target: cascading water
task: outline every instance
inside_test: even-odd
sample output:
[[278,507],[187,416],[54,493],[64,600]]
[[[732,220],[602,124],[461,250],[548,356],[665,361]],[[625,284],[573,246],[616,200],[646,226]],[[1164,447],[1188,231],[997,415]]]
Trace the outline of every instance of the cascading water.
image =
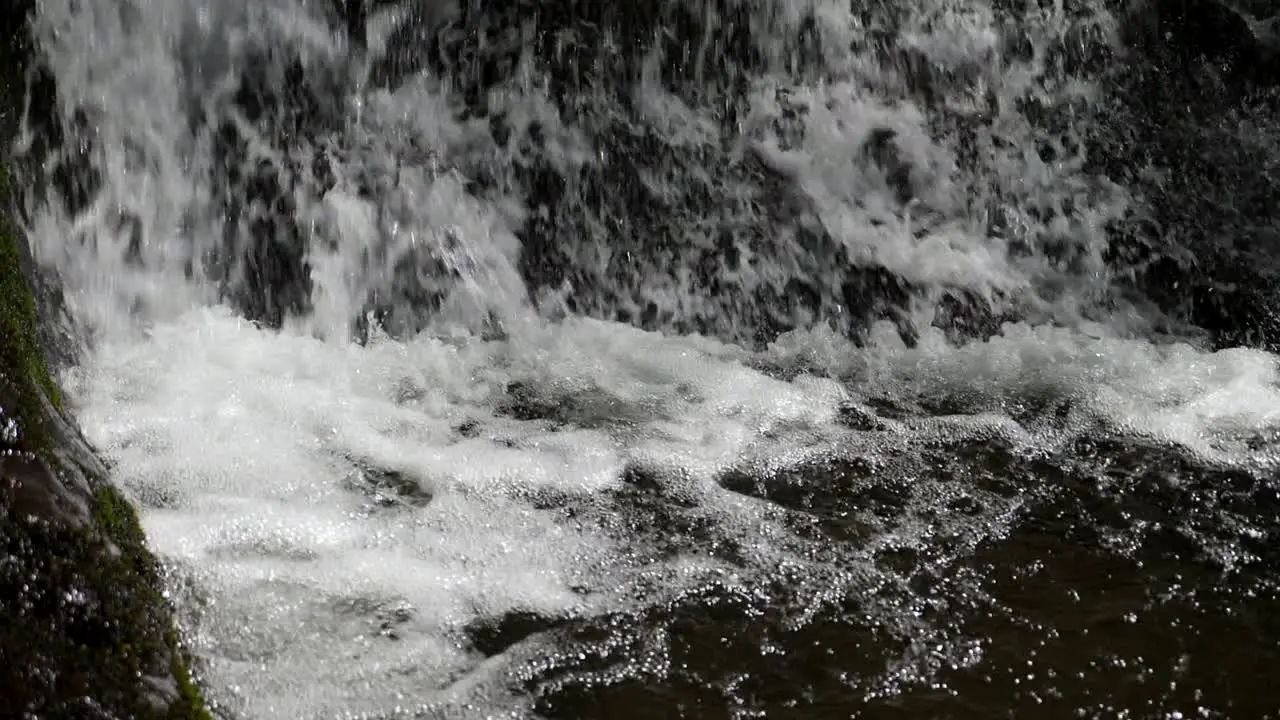
[[1151,298],[1149,266],[1180,261],[1176,242],[1141,248],[1150,174],[1113,170],[1097,148],[1130,118],[1113,104],[1122,25],[1103,2],[749,0],[609,2],[320,3],[315,0],[46,0],[33,23],[57,89],[63,142],[50,152],[31,135],[22,149],[56,180],[29,202],[33,256],[59,279],[84,352],[63,379],[83,427],[114,465],[114,480],[139,503],[216,710],[228,718],[965,716],[1028,712],[1248,717],[1270,709],[1263,669],[1277,657],[1277,364],[1261,349],[1210,349],[1187,319]]

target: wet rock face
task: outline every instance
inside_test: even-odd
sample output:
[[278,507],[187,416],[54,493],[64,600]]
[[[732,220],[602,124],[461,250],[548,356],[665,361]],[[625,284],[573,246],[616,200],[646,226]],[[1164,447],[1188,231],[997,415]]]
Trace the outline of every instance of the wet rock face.
[[[530,212],[520,229],[521,271],[533,297],[558,296],[574,311],[654,329],[704,333],[754,346],[792,328],[827,322],[856,339],[876,320],[891,320],[908,343],[920,333],[904,310],[924,297],[935,306],[934,323],[959,340],[986,337],[1017,315],[1003,297],[981,297],[961,287],[921,287],[869,258],[852,256],[787,172],[733,144],[749,103],[747,79],[767,66],[797,77],[820,77],[822,44],[812,16],[799,23],[790,39],[770,55],[745,4],[715,0],[697,12],[684,0],[622,5],[545,0],[331,0],[324,6],[335,32],[348,35],[353,63],[362,62],[371,17],[393,11],[402,17],[380,55],[369,58],[371,86],[395,88],[421,72],[450,78],[460,117],[488,124],[500,152],[514,160],[464,169],[477,196],[517,195]],[[1275,235],[1276,89],[1280,81],[1280,25],[1264,2],[1227,3],[1216,0],[1110,2],[1125,18],[1126,51],[1118,58],[1084,44],[1060,49],[1065,67],[1106,74],[1110,97],[1089,130],[1091,167],[1137,195],[1132,221],[1114,226],[1108,260],[1120,286],[1114,302],[1135,302],[1174,326],[1197,325],[1218,344],[1276,345],[1279,328],[1271,286]],[[314,148],[275,164],[252,162],[249,139],[232,123],[216,128],[225,233],[223,248],[201,261],[245,317],[273,326],[310,311],[309,231],[295,204],[299,185],[321,194],[330,175],[331,141],[348,120],[344,100],[356,91],[343,68],[304,67],[298,58],[274,58],[272,62],[247,62],[231,104],[253,131],[280,149]],[[514,91],[512,76],[523,57],[544,74],[549,99],[565,122],[582,133],[599,157],[569,167],[554,158],[552,128],[514,121],[494,90]],[[877,128],[865,140],[857,161],[879,176],[899,213],[919,198],[920,175],[890,128]],[[717,123],[703,142],[681,145],[647,116],[634,91],[645,73],[686,107],[709,111]],[[71,206],[85,205],[98,180],[74,152],[76,128],[48,122],[47,145],[63,149],[52,182]],[[882,37],[886,59],[901,66],[909,92],[926,107],[966,70],[942,71]],[[375,315],[430,315],[442,293],[413,284],[368,300]],[[796,107],[778,121],[803,126],[803,108]],[[948,132],[967,133],[963,123],[939,117]],[[997,12],[1016,13],[1021,3],[993,2]],[[669,302],[674,288],[685,304]]]
[[[646,127],[630,94],[655,43],[662,52],[656,72],[661,85],[690,107],[715,107],[724,127],[731,128],[745,110],[744,79],[770,62],[754,41],[750,19],[741,5],[712,2],[708,14],[693,13],[685,2],[655,2],[632,7],[527,0],[523,2],[470,2],[445,21],[430,2],[408,2],[407,20],[393,33],[385,56],[374,60],[373,82],[393,86],[421,70],[454,78],[462,98],[461,114],[488,119],[496,137],[528,160],[494,183],[519,188],[534,215],[522,230],[524,275],[532,289],[572,286],[566,300],[573,310],[648,327],[703,332],[749,343],[766,341],[789,328],[831,318],[831,305],[859,309],[836,320],[855,337],[874,319],[892,319],[909,342],[914,335],[900,311],[921,289],[862,259],[847,257],[782,176],[762,162],[734,163],[714,145],[691,152]],[[1149,0],[1110,3],[1123,17],[1126,49],[1120,57],[1067,47],[1065,65],[1109,75],[1110,102],[1093,130],[1092,167],[1126,186],[1138,196],[1132,222],[1115,227],[1109,256],[1123,296],[1153,308],[1172,329],[1189,324],[1208,332],[1214,344],[1276,346],[1280,330],[1271,278],[1276,267],[1275,168],[1279,151],[1274,134],[1280,79],[1280,22],[1266,1],[1231,3],[1214,0]],[[502,108],[490,104],[488,92],[502,86],[526,46],[550,78],[550,92],[562,115],[582,127],[609,159],[568,174],[546,161],[540,127],[512,134]],[[773,256],[769,237],[796,239],[808,248],[812,266],[800,264],[790,278],[746,288],[725,282],[746,256]],[[988,335],[1008,318],[958,289],[941,293],[936,322],[961,339]],[[682,265],[694,265],[691,293],[705,299],[702,307],[676,315],[646,295],[637,281]],[[865,154],[904,205],[913,198],[910,164],[896,154],[888,128],[871,134]],[[818,73],[821,44],[811,24],[802,24],[791,43],[787,71],[800,75]],[[589,236],[603,222],[610,226],[610,263],[585,263],[571,254],[566,238]],[[899,58],[925,104],[948,80],[917,59]],[[715,208],[705,240],[681,247],[691,217]],[[743,201],[753,210],[754,228],[734,223],[723,210]],[[716,17],[715,46],[696,63],[707,17]],[[662,193],[633,180],[645,172],[675,181]],[[346,3],[349,18],[395,3]],[[824,296],[816,277],[841,291]],[[997,11],[1015,13],[1017,3],[996,3]],[[694,164],[710,182],[690,181]]]
[[1221,348],[1240,344],[1280,350],[1280,299],[1275,280],[1280,267],[1280,185],[1274,180],[1280,169],[1280,44],[1274,34],[1275,8],[1258,3],[1222,3],[1209,0],[1159,0],[1133,16],[1128,29],[1129,59],[1114,75],[1107,104],[1113,121],[1096,129],[1094,162],[1107,174],[1130,187],[1139,200],[1132,221],[1118,228],[1112,247],[1114,267],[1129,273],[1134,288],[1157,304],[1175,323],[1187,323],[1208,332],[1210,343]]
[[[569,287],[564,299],[571,310],[657,329],[707,333],[750,344],[771,340],[784,330],[827,320],[856,335],[877,319],[901,320],[901,309],[916,290],[890,273],[854,258],[827,231],[789,178],[753,154],[739,161],[725,141],[688,150],[645,121],[633,95],[656,38],[663,47],[658,80],[691,107],[714,107],[723,128],[733,127],[747,110],[746,78],[769,63],[752,34],[753,18],[736,3],[715,2],[706,15],[684,2],[648,3],[633,7],[565,2],[494,2],[331,0],[327,11],[336,31],[348,34],[352,63],[360,63],[371,14],[393,10],[405,13],[382,54],[370,59],[369,84],[393,89],[422,71],[448,77],[455,87],[460,117],[488,123],[501,151],[522,157],[509,166],[466,168],[478,196],[516,194],[532,212],[520,231],[522,272],[533,297]],[[331,141],[347,123],[345,102],[354,92],[342,68],[304,67],[299,57],[274,57],[290,49],[267,47],[261,62],[246,62],[230,107],[237,120],[214,128],[220,205],[214,210],[226,219],[223,246],[202,262],[227,299],[250,319],[272,327],[310,310],[309,231],[296,206],[297,191],[324,193]],[[598,161],[567,169],[547,147],[558,140],[538,122],[518,128],[489,94],[510,84],[523,52],[529,49],[565,122],[582,131],[602,154]],[[889,130],[870,139],[863,161],[880,168],[900,205],[914,197],[913,169],[898,151]],[[429,314],[441,298],[436,288],[397,287],[384,297],[371,297],[367,309],[389,318],[388,302],[413,306],[408,314]],[[803,75],[816,60],[816,31],[810,22],[798,30],[792,70]],[[957,325],[990,326],[975,299],[958,292],[950,301]],[[794,266],[779,275],[757,264],[771,264],[780,242],[804,247]],[[92,193],[91,171],[53,181],[72,199]],[[668,287],[684,283],[683,295],[698,298],[697,307],[672,307],[662,301]],[[250,146],[262,140],[280,151],[281,162],[254,162]],[[664,179],[665,189],[644,186],[635,179],[646,173]],[[49,142],[67,144],[64,128],[55,123]],[[298,160],[298,148],[315,148],[312,161]],[[359,191],[376,202],[376,182]],[[708,32],[717,38],[715,47],[701,47]],[[616,259],[596,262],[603,252]]]
[[[0,568],[0,611],[6,620],[0,627],[0,713],[7,717],[166,717],[172,707],[179,717],[200,717],[195,707],[183,707],[182,690],[173,672],[177,649],[171,645],[168,615],[159,590],[160,578],[152,561],[132,547],[120,548],[98,533],[100,517],[78,524],[68,523],[56,469],[35,455],[9,454],[0,463],[0,470],[6,486],[0,494],[0,548],[7,560]],[[75,494],[79,505],[97,504],[92,496]]]
[[[348,35],[352,63],[362,62],[370,19],[390,11],[401,16],[380,55],[370,57],[369,84],[393,89],[421,72],[449,78],[460,117],[488,124],[501,154],[514,160],[463,169],[481,197],[515,194],[531,212],[517,232],[522,243],[521,270],[532,297],[556,296],[577,312],[661,330],[703,333],[754,346],[788,330],[824,322],[857,339],[877,320],[891,320],[909,344],[919,333],[905,310],[925,298],[936,307],[933,322],[957,340],[987,337],[1017,315],[1003,297],[981,297],[963,288],[918,286],[869,258],[856,256],[830,232],[793,177],[757,155],[736,150],[737,125],[749,108],[747,79],[768,66],[802,78],[822,75],[821,38],[811,16],[771,55],[745,5],[717,1],[695,13],[683,0],[620,6],[551,1],[331,0],[326,7],[335,32]],[[1268,19],[1213,0],[1153,0],[1130,11],[1125,29],[1129,52],[1121,59],[1082,46],[1062,49],[1065,66],[1111,74],[1111,103],[1093,129],[1093,168],[1140,195],[1133,222],[1115,227],[1109,259],[1120,280],[1120,301],[1136,301],[1179,324],[1202,326],[1220,343],[1268,344],[1275,333],[1268,288],[1271,187],[1269,134],[1248,129],[1270,124],[1279,47]],[[230,302],[249,318],[272,327],[311,310],[310,231],[295,206],[299,190],[323,194],[354,89],[344,68],[304,67],[300,58],[263,57],[264,62],[247,62],[231,102],[240,119],[287,158],[279,163],[253,162],[249,138],[232,122],[215,129],[225,233],[222,249],[201,260]],[[571,166],[555,160],[551,128],[514,121],[500,100],[523,57],[546,79],[548,97],[566,123],[582,133],[599,157]],[[900,213],[918,199],[921,172],[902,151],[892,128],[878,128],[865,141],[857,161],[879,176]],[[710,138],[687,146],[654,124],[634,92],[646,72],[678,102],[716,117]],[[925,108],[965,70],[943,72],[886,39],[883,46]],[[410,280],[367,305],[376,316],[429,316],[441,300],[441,289]],[[84,205],[93,192],[95,175],[66,151],[53,180],[67,203]],[[51,147],[75,146],[59,122],[47,130]],[[803,125],[802,107],[779,122]],[[996,11],[1015,13],[1017,3],[996,2]],[[376,201],[376,182],[360,191]]]
[[[109,486],[107,470],[75,427],[16,358],[41,351],[35,340],[33,306],[21,312],[29,332],[0,335],[0,522],[0,695],[0,717],[135,718],[208,718],[186,670],[163,591],[159,566],[145,546],[145,538],[131,507]],[[0,253],[0,273],[10,276],[18,270],[12,253]],[[0,298],[0,313],[14,313],[19,299],[7,294]],[[7,232],[0,232],[0,242],[12,246],[14,241]]]
[[[373,59],[372,81],[393,88],[418,71],[451,78],[462,116],[487,122],[502,152],[517,160],[476,181],[477,194],[516,192],[531,212],[519,235],[522,242],[521,273],[535,298],[550,290],[573,311],[633,324],[646,329],[704,333],[750,346],[768,342],[784,331],[826,322],[857,338],[876,320],[891,319],[909,343],[917,334],[904,317],[904,307],[923,290],[866,258],[857,257],[825,228],[817,210],[792,177],[752,151],[741,153],[740,124],[751,110],[750,81],[768,68],[798,78],[818,78],[824,71],[817,17],[803,17],[788,38],[778,41],[760,3],[662,1],[628,5],[522,0],[515,2],[466,2],[453,13],[443,13],[430,2],[408,2],[409,12],[391,36],[384,55]],[[522,127],[500,97],[525,91],[512,79],[522,61],[546,84],[548,98],[564,122],[582,133],[598,157],[569,168],[552,156],[552,130],[537,122]],[[882,178],[900,213],[917,197],[917,170],[900,150],[893,129],[873,131],[857,161]],[[999,325],[984,301],[959,290],[945,293],[939,320],[963,335],[981,334]],[[712,120],[695,141],[680,140],[663,122],[693,122],[656,118],[642,97],[646,87],[659,88],[675,103]]]
[[1280,82],[1280,44],[1275,34],[1275,9],[1263,3],[1229,2],[1222,0],[1152,0],[1138,10],[1130,27],[1130,35],[1135,44],[1149,53],[1166,54],[1170,64],[1193,73],[1204,63],[1211,63],[1223,74],[1226,84],[1237,91],[1246,90],[1248,86],[1269,86]]
[[298,215],[294,193],[296,185],[325,174],[322,155],[307,163],[293,157],[283,166],[264,160],[254,160],[250,141],[235,123],[242,122],[259,134],[259,140],[281,148],[303,141],[314,142],[340,125],[342,106],[336,101],[340,93],[309,76],[299,57],[277,57],[282,50],[263,47],[259,57],[247,60],[231,102],[236,112],[214,130],[215,177],[222,186],[216,210],[225,217],[222,248],[212,257],[206,258],[206,272],[218,283],[224,296],[248,318],[278,328],[286,317],[303,315],[310,309],[311,269],[306,259],[308,232]]

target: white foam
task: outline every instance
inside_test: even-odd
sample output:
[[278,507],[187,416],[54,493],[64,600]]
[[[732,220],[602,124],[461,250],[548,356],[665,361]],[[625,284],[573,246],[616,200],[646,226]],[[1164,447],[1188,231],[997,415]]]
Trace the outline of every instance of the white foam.
[[[334,345],[304,335],[267,333],[221,310],[200,310],[153,328],[146,340],[106,343],[67,382],[87,434],[115,464],[115,478],[136,496],[159,506],[145,513],[145,526],[160,553],[192,571],[216,602],[201,625],[214,688],[235,688],[240,708],[252,716],[310,717],[353,707],[344,700],[299,693],[299,689],[338,684],[356,705],[374,707],[384,690],[356,691],[362,679],[413,645],[417,690],[440,686],[475,661],[453,636],[468,621],[520,608],[555,615],[633,603],[644,594],[624,583],[627,574],[661,569],[628,566],[628,557],[604,531],[529,504],[540,486],[583,498],[617,487],[627,462],[681,471],[705,494],[717,474],[740,461],[746,451],[782,429],[829,425],[844,391],[829,381],[780,382],[736,363],[737,351],[693,340],[669,339],[621,326],[582,320],[543,326],[515,343],[471,340],[455,344],[424,337],[411,343],[376,342],[369,348]],[[369,499],[349,487],[354,461],[414,478],[434,497],[424,506],[371,511]],[[549,396],[576,399],[579,428],[550,432],[542,421],[517,422],[494,416],[514,380]],[[350,658],[356,648],[382,641],[368,619],[334,617],[336,604],[364,597],[372,604],[403,603],[415,613],[395,651],[368,651],[367,661]],[[455,426],[478,421],[479,437],[460,439]],[[253,653],[252,665],[236,659]]]
[[[429,700],[477,662],[456,636],[467,622],[519,609],[552,615],[600,612],[654,599],[650,577],[701,579],[678,569],[683,560],[642,566],[602,527],[535,506],[539,487],[590,500],[618,487],[628,462],[679,476],[725,531],[762,556],[781,552],[775,530],[755,501],[718,490],[713,480],[727,469],[758,459],[785,468],[840,449],[837,406],[860,389],[902,397],[948,393],[971,398],[972,411],[997,410],[1042,391],[1076,400],[1075,413],[1218,458],[1242,458],[1243,444],[1223,445],[1224,438],[1275,426],[1280,417],[1275,358],[1253,351],[1202,352],[1186,347],[1087,337],[1068,331],[1011,327],[1002,338],[961,348],[927,342],[920,347],[841,348],[850,385],[804,376],[787,383],[746,368],[742,351],[695,338],[667,338],[623,326],[580,320],[532,328],[519,342],[421,338],[405,344],[383,340],[365,348],[335,345],[302,335],[266,332],[212,308],[155,327],[146,340],[104,344],[67,383],[87,434],[115,464],[117,482],[156,507],[145,512],[145,526],[158,551],[191,572],[214,600],[201,622],[200,646],[216,696],[252,717],[309,717],[382,708],[401,695]],[[349,483],[356,464],[403,473],[434,496],[425,506],[378,510]],[[574,402],[569,427],[553,433],[541,420],[518,422],[496,415],[513,381],[540,395]],[[395,642],[379,636],[377,609],[411,608]],[[476,421],[479,435],[462,439],[455,427]]]
[[768,356],[780,364],[796,364],[849,380],[857,393],[903,400],[951,398],[970,412],[1018,412],[1021,405],[1045,399],[1069,404],[1077,428],[1096,427],[1182,447],[1207,461],[1235,463],[1270,463],[1280,460],[1280,448],[1249,448],[1248,441],[1264,437],[1280,428],[1280,369],[1277,356],[1258,350],[1234,349],[1211,352],[1183,343],[1154,343],[1147,340],[1116,337],[1097,327],[1092,334],[1068,328],[1011,324],[992,340],[955,347],[936,331],[925,333],[917,347],[906,348],[892,327],[882,326],[871,347],[862,352],[826,331],[791,334],[770,348]]

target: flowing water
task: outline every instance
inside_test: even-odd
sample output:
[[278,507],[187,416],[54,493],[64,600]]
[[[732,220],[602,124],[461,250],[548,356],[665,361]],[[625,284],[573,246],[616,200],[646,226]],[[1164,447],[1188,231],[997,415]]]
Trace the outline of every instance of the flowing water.
[[633,11],[603,2],[405,3],[350,22],[316,0],[46,0],[34,24],[58,91],[63,139],[45,166],[62,182],[30,204],[32,254],[59,279],[81,349],[63,379],[84,431],[114,465],[114,481],[139,504],[210,699],[225,718],[573,717],[1265,717],[1280,705],[1269,677],[1280,658],[1280,375],[1274,354],[1223,346],[1150,301],[1117,250],[1116,227],[1140,224],[1146,193],[1136,174],[1111,173],[1098,142],[1123,121],[1112,101],[1121,23],[1101,2],[658,0]]

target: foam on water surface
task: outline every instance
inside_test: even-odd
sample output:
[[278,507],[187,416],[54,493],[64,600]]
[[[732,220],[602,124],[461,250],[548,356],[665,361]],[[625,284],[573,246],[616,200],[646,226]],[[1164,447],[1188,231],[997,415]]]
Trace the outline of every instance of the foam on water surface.
[[[1003,435],[1031,451],[1055,438],[1027,433],[1003,418],[1011,405],[1045,393],[1070,401],[1080,427],[1107,424],[1126,434],[1182,444],[1210,459],[1276,461],[1274,450],[1242,453],[1249,433],[1264,434],[1278,420],[1274,357],[1243,350],[1209,354],[1188,349],[1016,329],[988,344],[864,350],[841,347],[843,367],[862,379],[842,383],[805,374],[786,382],[751,369],[742,350],[697,339],[668,338],[613,324],[574,320],[534,328],[517,343],[469,338],[341,346],[297,334],[265,332],[222,310],[200,310],[151,329],[146,340],[103,344],[68,383],[89,436],[115,464],[115,479],[148,507],[144,520],[153,543],[201,588],[197,643],[216,696],[248,717],[331,717],[340,712],[387,711],[390,701],[426,704],[481,663],[460,633],[470,623],[520,610],[552,617],[591,615],[644,607],[710,583],[753,583],[817,551],[786,532],[776,511],[725,491],[715,481],[740,466],[764,473],[840,456],[885,456],[926,438]],[[729,565],[694,546],[674,556],[657,556],[616,530],[634,520],[562,512],[563,498],[610,513],[602,497],[623,488],[627,470],[638,466],[660,477],[712,522],[710,533],[739,541],[748,557]],[[858,432],[836,423],[839,407],[871,392],[909,402],[916,394],[951,394],[968,404],[969,419],[888,421],[888,431]],[[555,402],[561,418],[517,420],[509,416],[512,384]]]
[[[115,463],[116,480],[151,507],[145,523],[157,548],[194,573],[209,595],[210,673],[220,686],[240,688],[252,716],[315,716],[346,706],[310,694],[290,709],[281,705],[290,678],[319,666],[336,673],[354,651],[375,665],[395,664],[387,652],[414,669],[408,687],[438,686],[475,661],[454,635],[470,621],[518,610],[555,616],[625,607],[648,599],[631,575],[670,575],[669,594],[714,568],[692,557],[638,567],[611,534],[538,506],[548,493],[583,498],[620,487],[625,469],[633,465],[684,473],[692,499],[714,494],[714,479],[756,444],[791,445],[791,438],[828,427],[844,392],[833,382],[783,383],[734,363],[733,350],[647,334],[626,327],[579,320],[535,329],[517,344],[472,339],[377,342],[367,348],[329,344],[305,336],[264,332],[223,311],[205,310],[151,329],[147,340],[102,345],[70,383],[88,434]],[[556,429],[543,420],[515,421],[501,413],[515,382],[560,404],[567,427]],[[378,608],[412,618],[396,628],[397,643],[377,639]],[[358,660],[340,684],[364,702],[358,678],[374,669]],[[369,642],[387,644],[395,650],[359,649]],[[344,619],[343,603],[359,606]]]

